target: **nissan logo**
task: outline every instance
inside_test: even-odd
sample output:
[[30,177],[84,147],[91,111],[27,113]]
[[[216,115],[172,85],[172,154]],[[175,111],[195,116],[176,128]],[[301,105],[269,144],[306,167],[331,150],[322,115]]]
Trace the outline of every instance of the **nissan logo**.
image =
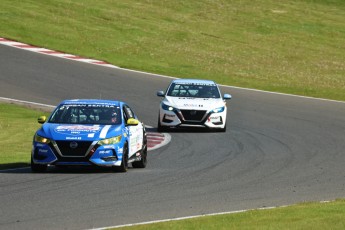
[[70,142],[70,146],[69,144],[70,148],[74,149],[78,147],[78,143],[76,142]]
[[195,116],[197,112],[195,110],[191,110],[193,111],[190,111],[190,115],[194,116],[194,114]]

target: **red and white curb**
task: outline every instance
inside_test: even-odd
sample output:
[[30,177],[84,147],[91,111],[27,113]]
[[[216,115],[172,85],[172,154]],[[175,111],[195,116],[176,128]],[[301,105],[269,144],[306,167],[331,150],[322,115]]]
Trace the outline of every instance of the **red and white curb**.
[[152,150],[157,149],[167,144],[171,141],[171,138],[170,134],[166,133],[148,132],[147,133],[147,144],[148,150]]
[[86,58],[78,56],[57,51],[44,48],[42,48],[30,45],[23,43],[10,40],[3,38],[0,37],[0,44],[22,49],[29,51],[38,53],[57,57],[76,61],[103,66],[113,68],[120,68],[116,66],[103,61],[91,59]]
[[[159,148],[163,146],[168,144],[171,140],[171,138],[170,134],[166,133],[160,133],[151,131],[147,131],[147,147],[148,151],[151,151]],[[1,97],[0,98],[0,102],[3,101],[12,103],[17,104],[37,106],[43,108],[48,108],[47,111],[51,111],[55,106],[44,104],[26,101],[18,100],[9,98]],[[150,129],[153,127],[149,126],[145,127]]]

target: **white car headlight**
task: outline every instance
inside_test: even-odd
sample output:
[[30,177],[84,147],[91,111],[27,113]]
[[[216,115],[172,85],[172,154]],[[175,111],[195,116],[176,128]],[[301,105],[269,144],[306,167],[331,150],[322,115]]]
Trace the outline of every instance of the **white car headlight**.
[[225,106],[221,107],[211,110],[213,111],[210,112],[215,113],[219,113],[224,111],[225,107]]
[[163,110],[173,111],[174,109],[174,108],[163,103],[161,105]]

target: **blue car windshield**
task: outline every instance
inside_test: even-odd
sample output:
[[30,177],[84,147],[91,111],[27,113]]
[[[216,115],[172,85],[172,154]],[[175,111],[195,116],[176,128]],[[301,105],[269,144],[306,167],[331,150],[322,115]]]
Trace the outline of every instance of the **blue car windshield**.
[[122,124],[121,109],[114,105],[85,104],[64,104],[55,109],[53,113],[48,122],[50,123],[67,124],[91,124],[112,125]]
[[172,83],[168,90],[167,95],[167,96],[178,97],[200,98],[220,98],[220,95],[218,87],[214,84],[199,84],[187,83],[189,84],[183,83],[184,84],[178,83]]

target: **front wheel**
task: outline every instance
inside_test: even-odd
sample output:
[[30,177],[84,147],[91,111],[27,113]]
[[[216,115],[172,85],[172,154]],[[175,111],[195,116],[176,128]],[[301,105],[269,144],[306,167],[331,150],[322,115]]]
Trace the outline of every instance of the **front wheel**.
[[226,123],[224,127],[224,128],[221,129],[220,132],[226,132]]
[[162,126],[160,120],[160,116],[158,116],[158,120],[157,129],[158,132],[162,132],[167,131],[167,127],[166,126]]
[[123,152],[122,161],[120,166],[114,166],[113,168],[115,172],[127,172],[128,170],[128,147],[126,143],[123,149]]
[[47,168],[47,165],[43,164],[38,164],[34,163],[32,157],[31,158],[31,168],[32,172],[45,172]]

